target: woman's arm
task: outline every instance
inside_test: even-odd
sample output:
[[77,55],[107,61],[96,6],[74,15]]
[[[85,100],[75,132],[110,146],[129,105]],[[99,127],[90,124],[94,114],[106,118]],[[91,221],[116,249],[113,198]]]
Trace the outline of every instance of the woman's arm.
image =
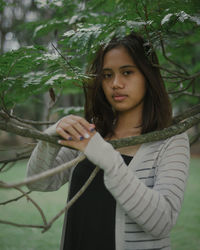
[[189,159],[189,147],[188,138],[186,134],[177,135],[167,140],[164,148],[160,154],[157,167],[155,184],[153,189],[147,188],[141,180],[140,181],[131,169],[127,167],[119,153],[97,133],[96,133],[89,142],[84,152],[88,159],[104,170],[104,178],[105,184],[108,189],[127,214],[131,218],[147,232],[156,237],[161,237],[167,235],[175,223],[181,207],[186,181],[188,175]]
[[[73,159],[78,156],[78,151],[69,149],[70,148],[63,147],[53,144],[41,141],[37,145],[32,154],[29,160],[27,170],[27,177],[30,177],[34,175],[39,174],[45,171],[60,165]],[[55,175],[38,181],[27,185],[30,190],[43,191],[53,191],[59,189],[63,184],[67,182],[69,178],[70,170],[68,169]],[[53,136],[57,135],[56,131],[57,123],[49,128],[44,132]]]

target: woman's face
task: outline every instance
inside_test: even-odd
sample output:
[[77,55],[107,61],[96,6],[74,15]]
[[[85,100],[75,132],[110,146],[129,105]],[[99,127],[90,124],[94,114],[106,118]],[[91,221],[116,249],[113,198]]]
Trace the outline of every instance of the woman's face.
[[143,106],[143,102],[146,91],[145,77],[143,75],[137,67],[132,58],[129,54],[127,50],[122,46],[111,49],[105,54],[103,64],[103,73],[102,71],[103,76],[102,87],[105,95],[108,101],[115,110],[120,114],[120,112],[132,112],[138,110],[142,110]]

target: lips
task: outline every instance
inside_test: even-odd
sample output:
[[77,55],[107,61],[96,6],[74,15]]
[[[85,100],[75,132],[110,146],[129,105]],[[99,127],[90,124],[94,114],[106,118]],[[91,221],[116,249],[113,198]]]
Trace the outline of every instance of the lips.
[[127,98],[127,95],[121,94],[114,94],[113,97],[114,100],[117,101],[122,101]]

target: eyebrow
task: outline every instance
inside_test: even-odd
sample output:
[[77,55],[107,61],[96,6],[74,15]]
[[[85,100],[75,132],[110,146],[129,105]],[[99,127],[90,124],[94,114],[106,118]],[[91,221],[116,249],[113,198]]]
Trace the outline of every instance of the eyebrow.
[[[131,67],[136,68],[136,66],[134,65],[123,65],[125,66],[121,66],[120,69],[125,69],[123,68]],[[108,70],[113,70],[110,68],[103,68],[103,71]]]

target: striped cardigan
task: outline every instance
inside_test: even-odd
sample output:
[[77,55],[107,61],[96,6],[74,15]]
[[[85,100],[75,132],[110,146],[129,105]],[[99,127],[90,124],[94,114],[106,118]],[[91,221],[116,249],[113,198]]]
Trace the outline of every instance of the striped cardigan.
[[[99,133],[96,133],[89,142],[84,153],[89,160],[104,170],[104,182],[106,187],[116,200],[116,221],[115,226],[116,250],[151,249],[171,249],[169,235],[170,231],[176,222],[182,204],[186,181],[188,175],[189,159],[189,147],[188,138],[185,133],[161,141],[142,144],[132,160],[127,167],[119,152],[113,149],[113,147],[102,138]],[[76,157],[80,152],[44,142],[39,142],[32,154],[28,164],[27,175],[29,177],[68,161]],[[42,180],[29,185],[29,189],[41,191],[50,191],[56,190],[65,183],[70,180],[75,165],[71,170],[67,170],[54,176]],[[55,126],[46,131],[50,134],[55,133]],[[65,229],[66,217],[63,228]],[[62,238],[61,245],[61,250],[63,240]],[[65,233],[63,229],[63,237]]]

